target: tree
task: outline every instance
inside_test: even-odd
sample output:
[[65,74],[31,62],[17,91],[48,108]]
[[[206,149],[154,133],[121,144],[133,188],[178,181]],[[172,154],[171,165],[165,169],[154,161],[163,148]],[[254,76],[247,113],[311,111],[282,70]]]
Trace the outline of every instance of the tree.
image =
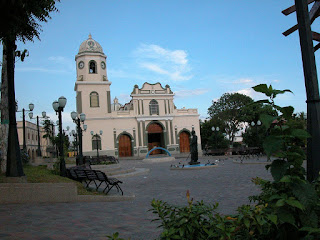
[[253,99],[243,94],[235,93],[224,93],[217,101],[213,101],[212,105],[208,109],[208,113],[211,118],[216,118],[224,122],[225,126],[224,129],[232,145],[235,135],[241,129],[241,125],[247,120],[250,113],[250,109],[249,105],[253,103]]
[[[244,133],[242,134],[243,140],[244,143],[250,147],[257,147],[262,148],[262,145],[264,140],[266,136],[266,129],[263,125],[259,126],[257,124],[258,121],[262,122],[261,121],[261,117],[264,113],[265,114],[272,116],[276,116],[279,114],[269,105],[265,105],[261,103],[256,103],[248,105],[247,108],[247,114],[245,118],[246,118],[247,126]],[[255,124],[254,126],[250,126],[253,121]]]
[[0,42],[1,40],[6,48],[5,53],[7,62],[5,70],[6,71],[8,84],[8,99],[9,121],[8,146],[7,159],[7,165],[6,176],[15,177],[24,176],[21,159],[21,155],[20,150],[17,132],[16,122],[15,101],[14,78],[14,65],[16,45],[16,40],[22,40],[24,43],[26,40],[33,41],[34,37],[38,38],[41,30],[41,25],[37,22],[46,22],[50,17],[50,12],[57,11],[55,4],[58,0],[0,0],[0,21],[3,23],[0,29]]

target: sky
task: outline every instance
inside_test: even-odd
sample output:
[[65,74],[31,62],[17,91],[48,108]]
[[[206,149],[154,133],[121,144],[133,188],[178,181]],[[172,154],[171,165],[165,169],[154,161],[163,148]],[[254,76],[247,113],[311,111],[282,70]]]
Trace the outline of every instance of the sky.
[[[174,102],[177,108],[197,108],[201,119],[208,118],[207,109],[226,92],[232,93],[237,92],[245,94],[256,100],[264,98],[252,90],[253,86],[264,83],[272,86],[277,89],[290,89],[294,94],[287,93],[276,98],[276,104],[283,106],[292,105],[296,112],[306,111],[306,96],[298,31],[285,38],[281,33],[297,23],[295,13],[288,16],[283,15],[281,11],[294,4],[294,0],[248,0],[244,1],[234,0],[225,1],[209,0],[122,0],[62,0],[56,6],[60,12],[51,14],[52,18],[46,23],[42,23],[42,31],[40,35],[40,41],[36,39],[32,42],[18,42],[18,50],[28,49],[29,55],[24,62],[16,62],[15,75],[15,92],[19,110],[26,108],[31,101],[35,106],[33,114],[41,116],[41,111],[46,111],[48,116],[55,121],[57,117],[52,107],[52,102],[64,95],[68,100],[63,115],[63,125],[75,128],[69,113],[76,110],[76,103],[74,87],[76,79],[76,69],[75,56],[78,52],[81,43],[87,39],[89,34],[101,45],[107,57],[107,73],[111,86],[111,98],[117,97],[122,104],[130,101],[130,94],[135,84],[142,88],[144,82],[154,83],[159,82],[164,86],[168,84],[175,94]],[[317,19],[311,27],[316,31],[320,27]],[[17,120],[21,120],[21,113],[17,113]],[[319,53],[316,52],[316,61],[319,62]]]

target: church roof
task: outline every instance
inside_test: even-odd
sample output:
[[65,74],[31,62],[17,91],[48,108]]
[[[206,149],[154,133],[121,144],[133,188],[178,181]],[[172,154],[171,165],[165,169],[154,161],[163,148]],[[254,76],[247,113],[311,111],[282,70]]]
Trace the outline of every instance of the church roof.
[[92,38],[91,34],[90,33],[88,39],[82,42],[80,46],[78,54],[91,52],[94,53],[99,53],[104,54],[101,46],[98,42],[93,39]]

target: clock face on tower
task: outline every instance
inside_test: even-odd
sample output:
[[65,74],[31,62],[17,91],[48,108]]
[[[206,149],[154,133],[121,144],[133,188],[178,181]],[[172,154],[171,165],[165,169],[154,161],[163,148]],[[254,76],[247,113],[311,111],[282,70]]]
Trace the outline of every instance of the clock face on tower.
[[101,62],[101,68],[104,69],[106,68],[106,66],[105,62]]
[[78,64],[79,69],[83,69],[84,65],[84,62],[82,61],[81,60]]

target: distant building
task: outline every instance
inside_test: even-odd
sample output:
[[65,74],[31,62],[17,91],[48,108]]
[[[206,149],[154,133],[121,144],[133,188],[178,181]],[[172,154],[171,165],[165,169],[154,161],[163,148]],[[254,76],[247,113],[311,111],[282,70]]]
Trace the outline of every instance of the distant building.
[[[26,146],[27,152],[30,158],[30,160],[34,160],[35,159],[37,155],[38,143],[38,137],[37,124],[27,121],[25,121],[26,131],[25,129],[26,137],[25,135],[26,141]],[[46,139],[42,137],[46,134],[42,126],[39,127],[40,137],[40,146],[42,157],[52,157],[53,155],[52,150],[54,150],[51,143],[49,139]],[[23,121],[17,121],[17,129],[20,148],[21,149],[23,149]]]
[[[160,147],[167,149],[171,154],[188,153],[190,150],[189,142],[190,144],[191,131],[194,130],[198,137],[198,147],[201,155],[201,142],[199,120],[199,115],[197,109],[177,109],[173,102],[174,94],[168,85],[164,87],[159,83],[152,84],[146,82],[140,87],[135,85],[131,93],[131,100],[127,103],[121,105],[115,97],[112,103],[110,89],[111,83],[107,76],[107,69],[106,56],[98,42],[92,39],[90,34],[89,38],[82,43],[78,53],[75,57],[77,69],[77,79],[75,84],[77,112],[86,114],[86,119],[87,131],[83,133],[83,147],[84,155],[96,155],[98,147],[100,155],[113,155],[119,157],[127,157],[131,156],[144,157],[151,148]],[[161,153],[161,150],[152,152],[155,154]],[[103,132],[102,136],[99,134],[101,129]],[[95,136],[90,135],[91,130]],[[123,86],[125,90],[129,86]]]

